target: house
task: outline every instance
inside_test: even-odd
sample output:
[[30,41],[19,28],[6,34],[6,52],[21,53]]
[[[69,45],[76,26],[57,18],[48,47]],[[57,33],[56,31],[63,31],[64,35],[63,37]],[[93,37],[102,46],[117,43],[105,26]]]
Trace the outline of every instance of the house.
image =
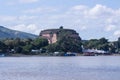
[[40,49],[35,49],[37,50],[33,49],[31,51],[32,54],[36,54],[45,53],[46,51],[46,49],[42,48]]
[[95,56],[95,52],[94,54],[95,51],[92,49],[86,49],[84,50],[83,51],[83,55],[86,56]]
[[110,55],[110,53],[106,51],[102,50],[92,49],[86,49],[84,50],[83,51],[83,55],[88,56],[103,55]]

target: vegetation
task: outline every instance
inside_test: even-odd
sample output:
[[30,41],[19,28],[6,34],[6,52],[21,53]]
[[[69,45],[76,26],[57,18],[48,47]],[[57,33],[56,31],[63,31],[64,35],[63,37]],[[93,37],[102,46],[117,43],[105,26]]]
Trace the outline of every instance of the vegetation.
[[119,50],[120,52],[120,42],[119,38],[118,41],[110,42],[106,39],[104,38],[100,38],[102,39],[93,39],[85,41],[82,42],[84,48],[87,49],[95,49],[107,51],[111,53],[120,53]]
[[77,37],[74,38],[74,37],[70,35],[73,35],[73,32],[64,30],[64,28],[63,30],[61,26],[60,29],[57,35],[58,37],[58,41],[56,43],[52,44],[51,43],[48,47],[47,45],[47,50],[50,52],[57,52],[55,51],[64,52],[72,52],[81,53],[82,52],[82,48],[81,47],[82,43],[80,37],[75,38]]
[[[78,37],[76,39],[73,34],[78,34],[73,30],[74,31],[70,30],[67,30],[63,29],[63,26],[61,26],[57,33],[58,39],[58,41],[56,43],[52,44],[48,44],[48,40],[43,38],[29,39],[30,38],[26,39],[22,39],[18,38],[14,39],[13,38],[11,39],[7,39],[1,40],[0,45],[1,45],[0,50],[2,52],[18,54],[22,54],[29,55],[36,54],[40,53],[39,54],[43,53],[47,55],[55,55],[52,53],[56,52],[60,52],[62,53],[56,55],[63,55],[63,53],[68,52],[73,52],[80,53],[82,52],[82,48],[81,47],[82,43],[80,37],[76,36]],[[74,36],[71,36],[72,35]]]
[[5,52],[6,48],[7,49],[5,44],[4,43],[0,41],[0,52]]
[[[111,53],[120,53],[120,38],[118,38],[118,40],[113,42],[109,42],[108,39],[103,38],[99,39],[83,40],[83,42],[79,36],[74,36],[78,34],[77,33],[73,31],[63,29],[63,26],[61,26],[57,33],[58,38],[56,43],[50,44],[49,44],[47,39],[42,38],[30,39],[31,38],[26,39],[22,39],[18,38],[14,39],[13,38],[9,39],[0,40],[0,53],[18,54],[33,55],[33,54],[48,55],[57,55],[59,56],[64,55],[65,52],[69,52],[82,53],[83,48],[86,49],[95,49],[107,51]],[[54,54],[54,52],[59,52],[59,54]]]
[[[117,41],[111,42],[110,43],[107,39],[103,38],[99,39],[94,39],[83,41],[80,39],[76,39],[70,36],[67,35],[71,33],[65,33],[63,32],[60,34],[59,32],[59,36],[61,35],[62,35],[61,37],[60,36],[57,42],[53,44],[48,44],[48,43],[47,39],[40,38],[32,39],[34,40],[30,39],[22,39],[18,38],[14,39],[5,39],[0,41],[0,53],[9,53],[20,54],[31,55],[35,53],[32,53],[32,50],[39,50],[41,51],[37,53],[42,53],[42,55],[55,55],[52,53],[56,52],[60,52],[61,53],[56,55],[63,55],[63,52],[72,52],[81,53],[82,51],[82,47],[81,47],[83,44],[83,48],[86,49],[97,49],[107,51],[111,53],[120,53],[120,37]],[[64,34],[63,36],[62,34],[63,34]]]
[[29,39],[23,39],[18,38],[14,39],[5,39],[0,41],[0,52],[9,53],[15,53],[24,54],[28,55],[31,54],[31,50],[34,49],[40,49],[48,45],[48,43],[47,39],[39,38],[33,39],[35,40]]
[[107,39],[103,38],[102,38],[98,40],[96,39],[92,39],[83,43],[84,47],[84,48],[91,49],[96,49],[108,51],[109,49],[109,44]]

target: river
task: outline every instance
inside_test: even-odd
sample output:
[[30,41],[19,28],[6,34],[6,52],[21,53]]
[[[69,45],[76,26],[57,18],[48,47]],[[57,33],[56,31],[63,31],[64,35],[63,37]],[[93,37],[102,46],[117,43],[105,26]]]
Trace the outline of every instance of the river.
[[120,56],[78,56],[80,57],[77,56],[73,57],[0,57],[0,80],[120,80]]

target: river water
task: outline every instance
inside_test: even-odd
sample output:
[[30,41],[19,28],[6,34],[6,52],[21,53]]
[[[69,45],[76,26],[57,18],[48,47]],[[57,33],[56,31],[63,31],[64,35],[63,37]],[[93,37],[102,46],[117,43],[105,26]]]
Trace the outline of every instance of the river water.
[[82,56],[78,57],[1,57],[0,60],[0,80],[120,80],[120,56]]

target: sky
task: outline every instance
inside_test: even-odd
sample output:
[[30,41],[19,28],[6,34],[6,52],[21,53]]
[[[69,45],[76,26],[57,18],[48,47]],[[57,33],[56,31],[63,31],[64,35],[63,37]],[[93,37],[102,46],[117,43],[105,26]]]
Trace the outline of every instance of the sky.
[[56,29],[62,26],[65,28],[73,29],[77,31],[82,39],[84,40],[95,39],[99,39],[103,37],[110,40],[110,41],[117,40],[120,35],[120,0],[0,0],[0,25],[5,27],[8,28],[34,34],[39,35],[40,31],[42,30],[54,28]]

